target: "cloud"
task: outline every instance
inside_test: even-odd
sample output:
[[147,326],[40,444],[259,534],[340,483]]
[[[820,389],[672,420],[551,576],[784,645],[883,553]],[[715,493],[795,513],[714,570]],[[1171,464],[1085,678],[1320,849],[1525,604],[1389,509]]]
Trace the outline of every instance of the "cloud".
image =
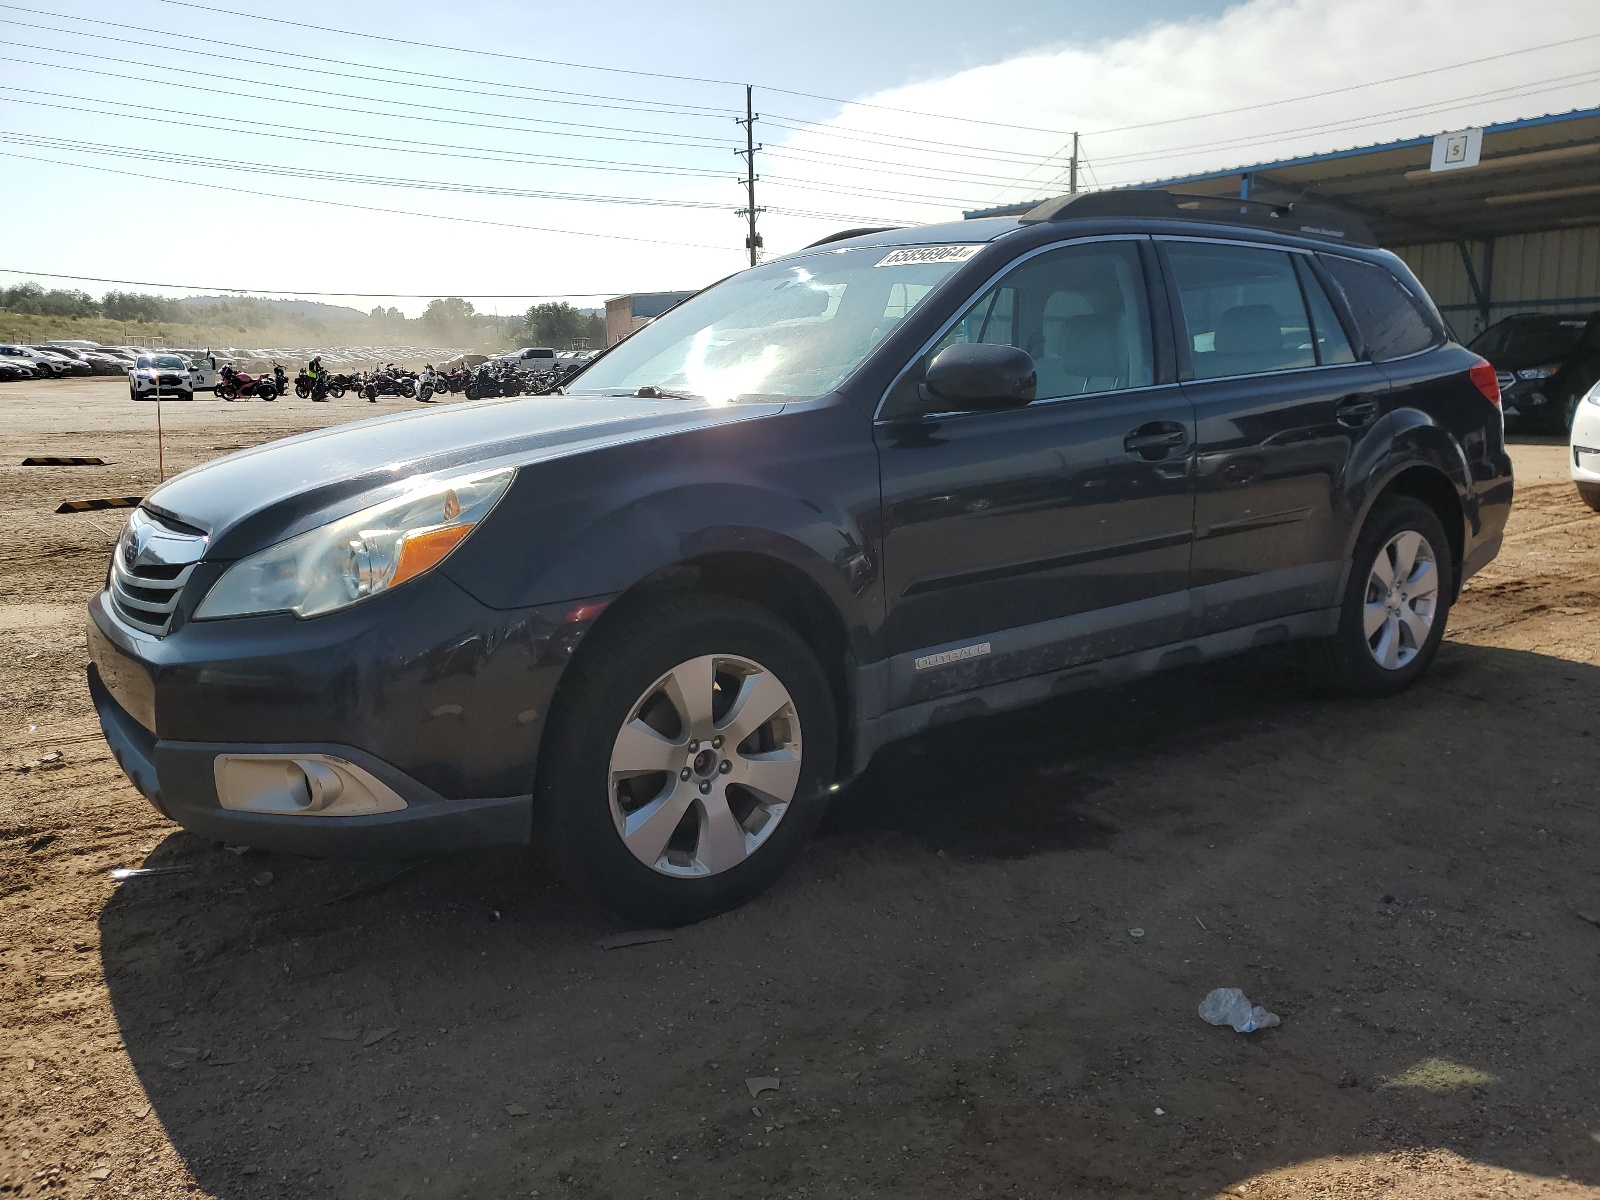
[[[1155,24],[1128,36],[1093,45],[1060,45],[870,96],[827,121],[779,139],[766,132],[767,205],[853,204],[860,213],[922,220],[941,219],[968,208],[1064,192],[1068,130],[1081,130],[1085,186],[1113,186],[1365,144],[1600,103],[1600,37],[1442,72],[1430,69],[1600,32],[1595,6],[1570,0],[1410,0],[1252,0],[1215,16]],[[790,186],[782,180],[791,167],[841,190],[837,196]],[[895,113],[889,107],[1056,131],[1044,133]],[[773,216],[769,245],[784,239],[794,224]],[[958,203],[912,199],[934,194]]]

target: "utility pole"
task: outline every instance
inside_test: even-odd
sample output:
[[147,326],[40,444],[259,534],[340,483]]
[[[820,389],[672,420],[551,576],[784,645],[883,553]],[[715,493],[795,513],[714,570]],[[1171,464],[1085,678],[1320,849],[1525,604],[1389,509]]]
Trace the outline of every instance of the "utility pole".
[[756,231],[757,215],[765,210],[756,207],[755,196],[755,185],[759,178],[755,172],[755,153],[764,147],[756,144],[754,140],[754,125],[759,116],[753,112],[753,85],[746,85],[746,115],[744,119],[735,118],[736,123],[743,125],[746,131],[746,149],[734,153],[746,159],[746,173],[744,181],[747,193],[747,207],[735,211],[737,215],[747,217],[747,233],[746,242],[751,267],[758,265],[763,240]]
[[1075,195],[1079,190],[1079,133],[1075,132],[1072,135],[1072,149],[1069,167],[1069,193]]

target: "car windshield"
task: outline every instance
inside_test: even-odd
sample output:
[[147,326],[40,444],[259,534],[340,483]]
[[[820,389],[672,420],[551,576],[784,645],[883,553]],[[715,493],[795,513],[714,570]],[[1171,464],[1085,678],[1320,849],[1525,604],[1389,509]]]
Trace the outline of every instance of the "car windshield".
[[186,365],[180,357],[173,355],[160,355],[158,356],[144,356],[140,357],[137,364],[139,368],[149,369],[154,368],[170,370],[181,370],[186,369]]
[[575,394],[633,392],[646,386],[725,403],[743,396],[815,397],[833,390],[944,277],[981,248],[977,245],[938,248],[876,247],[827,250],[743,271],[688,299],[629,337],[580,375],[567,390]]
[[1493,361],[1498,357],[1520,361],[1547,360],[1558,363],[1576,350],[1587,324],[1584,318],[1552,316],[1514,318],[1502,321],[1486,330],[1470,344],[1470,348]]

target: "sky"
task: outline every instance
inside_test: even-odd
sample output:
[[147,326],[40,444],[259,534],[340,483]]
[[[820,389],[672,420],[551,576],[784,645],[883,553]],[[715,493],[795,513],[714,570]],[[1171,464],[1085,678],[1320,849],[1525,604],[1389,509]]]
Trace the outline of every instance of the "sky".
[[547,296],[587,305],[626,292],[697,288],[745,265],[742,171],[744,84],[755,87],[759,227],[771,257],[845,227],[957,220],[964,210],[1064,193],[1072,130],[1080,132],[1084,187],[1115,186],[1600,104],[1600,4],[1585,0],[1245,0],[1014,0],[775,4],[617,0],[603,6],[412,0],[212,0],[18,0],[0,8],[0,283],[29,278],[99,294],[121,282],[174,295],[241,289],[260,294],[299,292],[364,309],[380,303],[417,315],[431,296],[464,295],[485,311],[516,312]]

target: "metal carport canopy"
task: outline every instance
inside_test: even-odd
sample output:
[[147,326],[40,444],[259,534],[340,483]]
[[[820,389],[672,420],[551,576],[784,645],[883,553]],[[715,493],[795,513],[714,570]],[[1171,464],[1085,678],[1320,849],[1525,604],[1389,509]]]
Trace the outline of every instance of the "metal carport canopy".
[[1144,183],[1136,186],[1211,195],[1285,201],[1303,198],[1343,208],[1366,219],[1380,244],[1391,246],[1444,241],[1487,241],[1504,236],[1600,224],[1600,107],[1484,126],[1479,165],[1436,173],[1429,168],[1435,138],[1431,136]]

